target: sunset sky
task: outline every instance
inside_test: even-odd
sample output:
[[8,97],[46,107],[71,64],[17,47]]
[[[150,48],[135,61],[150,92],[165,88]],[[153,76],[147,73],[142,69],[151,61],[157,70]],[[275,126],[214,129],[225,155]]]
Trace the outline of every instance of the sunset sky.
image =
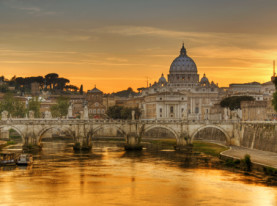
[[201,77],[205,72],[209,79],[219,83],[219,86],[227,86],[231,83],[238,83],[255,81],[264,82],[269,81],[272,74],[272,61],[277,58],[277,0],[271,0],[0,0],[0,74],[10,79],[13,75],[20,76],[36,76],[54,72],[71,80],[71,84],[79,86],[83,83],[85,90],[92,89],[95,85],[104,92],[110,92],[122,90],[128,87],[136,88],[146,86],[147,76],[151,82],[157,81],[161,73],[168,74],[171,62],[178,56],[183,41],[190,57],[194,59]]

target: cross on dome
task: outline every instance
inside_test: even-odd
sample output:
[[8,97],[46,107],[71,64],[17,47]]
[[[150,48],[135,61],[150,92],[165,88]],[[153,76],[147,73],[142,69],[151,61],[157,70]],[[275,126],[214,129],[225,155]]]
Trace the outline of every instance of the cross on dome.
[[184,56],[188,55],[186,53],[186,50],[184,46],[184,42],[183,41],[182,47],[180,51],[180,55]]

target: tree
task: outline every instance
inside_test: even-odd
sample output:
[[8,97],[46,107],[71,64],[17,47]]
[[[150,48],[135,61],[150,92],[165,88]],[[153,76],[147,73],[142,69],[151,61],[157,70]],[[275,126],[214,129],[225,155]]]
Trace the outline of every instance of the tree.
[[67,116],[69,104],[69,98],[62,96],[60,96],[57,100],[57,104],[52,106],[51,107],[50,109],[53,117],[60,117]]
[[129,97],[131,94],[131,96],[135,96],[139,93],[134,92],[132,88],[130,87],[128,87],[127,90],[120,91],[115,93],[113,93],[113,95],[121,97]]
[[110,118],[115,119],[121,119],[121,112],[123,108],[122,106],[114,105],[116,106],[109,107],[107,111],[107,114]]
[[230,109],[231,110],[241,109],[240,104],[243,101],[254,101],[255,99],[251,96],[233,96],[225,98],[220,102],[220,106],[222,107],[226,107]]
[[82,86],[81,84],[79,93],[82,95],[83,93],[83,84]]
[[274,106],[274,110],[277,111],[277,78],[275,77],[273,81],[274,85],[275,83],[275,88],[276,90],[273,95],[272,104]]
[[15,77],[15,75],[10,79],[9,83],[8,81],[9,86],[15,86],[16,75]]
[[4,111],[4,110],[8,111],[11,116],[14,117],[24,117],[25,113],[24,103],[21,102],[13,97],[13,95],[9,93],[8,93],[6,94],[5,94],[3,99],[0,103],[0,113]]
[[22,77],[17,77],[15,80],[15,85],[17,90],[21,90],[21,87],[23,91],[24,89],[25,79]]
[[28,106],[27,110],[30,111],[34,111],[35,118],[37,118],[41,117],[40,110],[40,100],[39,102],[38,98],[33,98],[28,102]]
[[78,88],[77,86],[71,85],[67,85],[66,84],[65,89],[68,90],[72,91],[77,92]]
[[0,92],[5,93],[9,91],[8,86],[6,84],[2,84],[1,86],[0,84]]
[[120,119],[131,119],[132,117],[132,108],[124,107],[123,107],[120,113],[121,117]]
[[63,91],[65,87],[66,84],[70,82],[70,80],[63,78],[56,78],[55,83],[56,84],[55,88],[60,90]]
[[135,119],[139,119],[141,115],[141,113],[140,109],[136,107],[137,108],[132,108],[126,107],[115,105],[116,106],[109,107],[107,111],[107,115],[111,118],[114,119],[132,119],[132,112],[134,109],[135,113]]
[[56,82],[56,80],[59,76],[58,74],[54,73],[50,73],[46,75],[45,74],[45,78],[47,86],[50,86],[50,90],[54,89],[54,86]]

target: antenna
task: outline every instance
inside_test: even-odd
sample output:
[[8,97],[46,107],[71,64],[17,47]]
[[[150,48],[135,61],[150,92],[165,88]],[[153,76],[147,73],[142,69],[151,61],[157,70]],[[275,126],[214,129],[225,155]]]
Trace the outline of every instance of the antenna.
[[148,87],[148,83],[149,79],[147,75],[146,79],[147,78],[146,82],[147,84],[147,89]]

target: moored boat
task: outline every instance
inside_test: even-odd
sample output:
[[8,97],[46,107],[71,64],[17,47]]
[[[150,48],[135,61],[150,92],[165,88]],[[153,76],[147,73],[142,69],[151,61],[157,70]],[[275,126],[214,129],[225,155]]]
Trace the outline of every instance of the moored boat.
[[17,160],[16,164],[19,165],[25,165],[25,166],[29,165],[33,163],[33,158],[31,154],[20,154],[20,155]]
[[16,161],[17,157],[16,153],[0,153],[0,165],[3,166],[11,166],[16,165]]

